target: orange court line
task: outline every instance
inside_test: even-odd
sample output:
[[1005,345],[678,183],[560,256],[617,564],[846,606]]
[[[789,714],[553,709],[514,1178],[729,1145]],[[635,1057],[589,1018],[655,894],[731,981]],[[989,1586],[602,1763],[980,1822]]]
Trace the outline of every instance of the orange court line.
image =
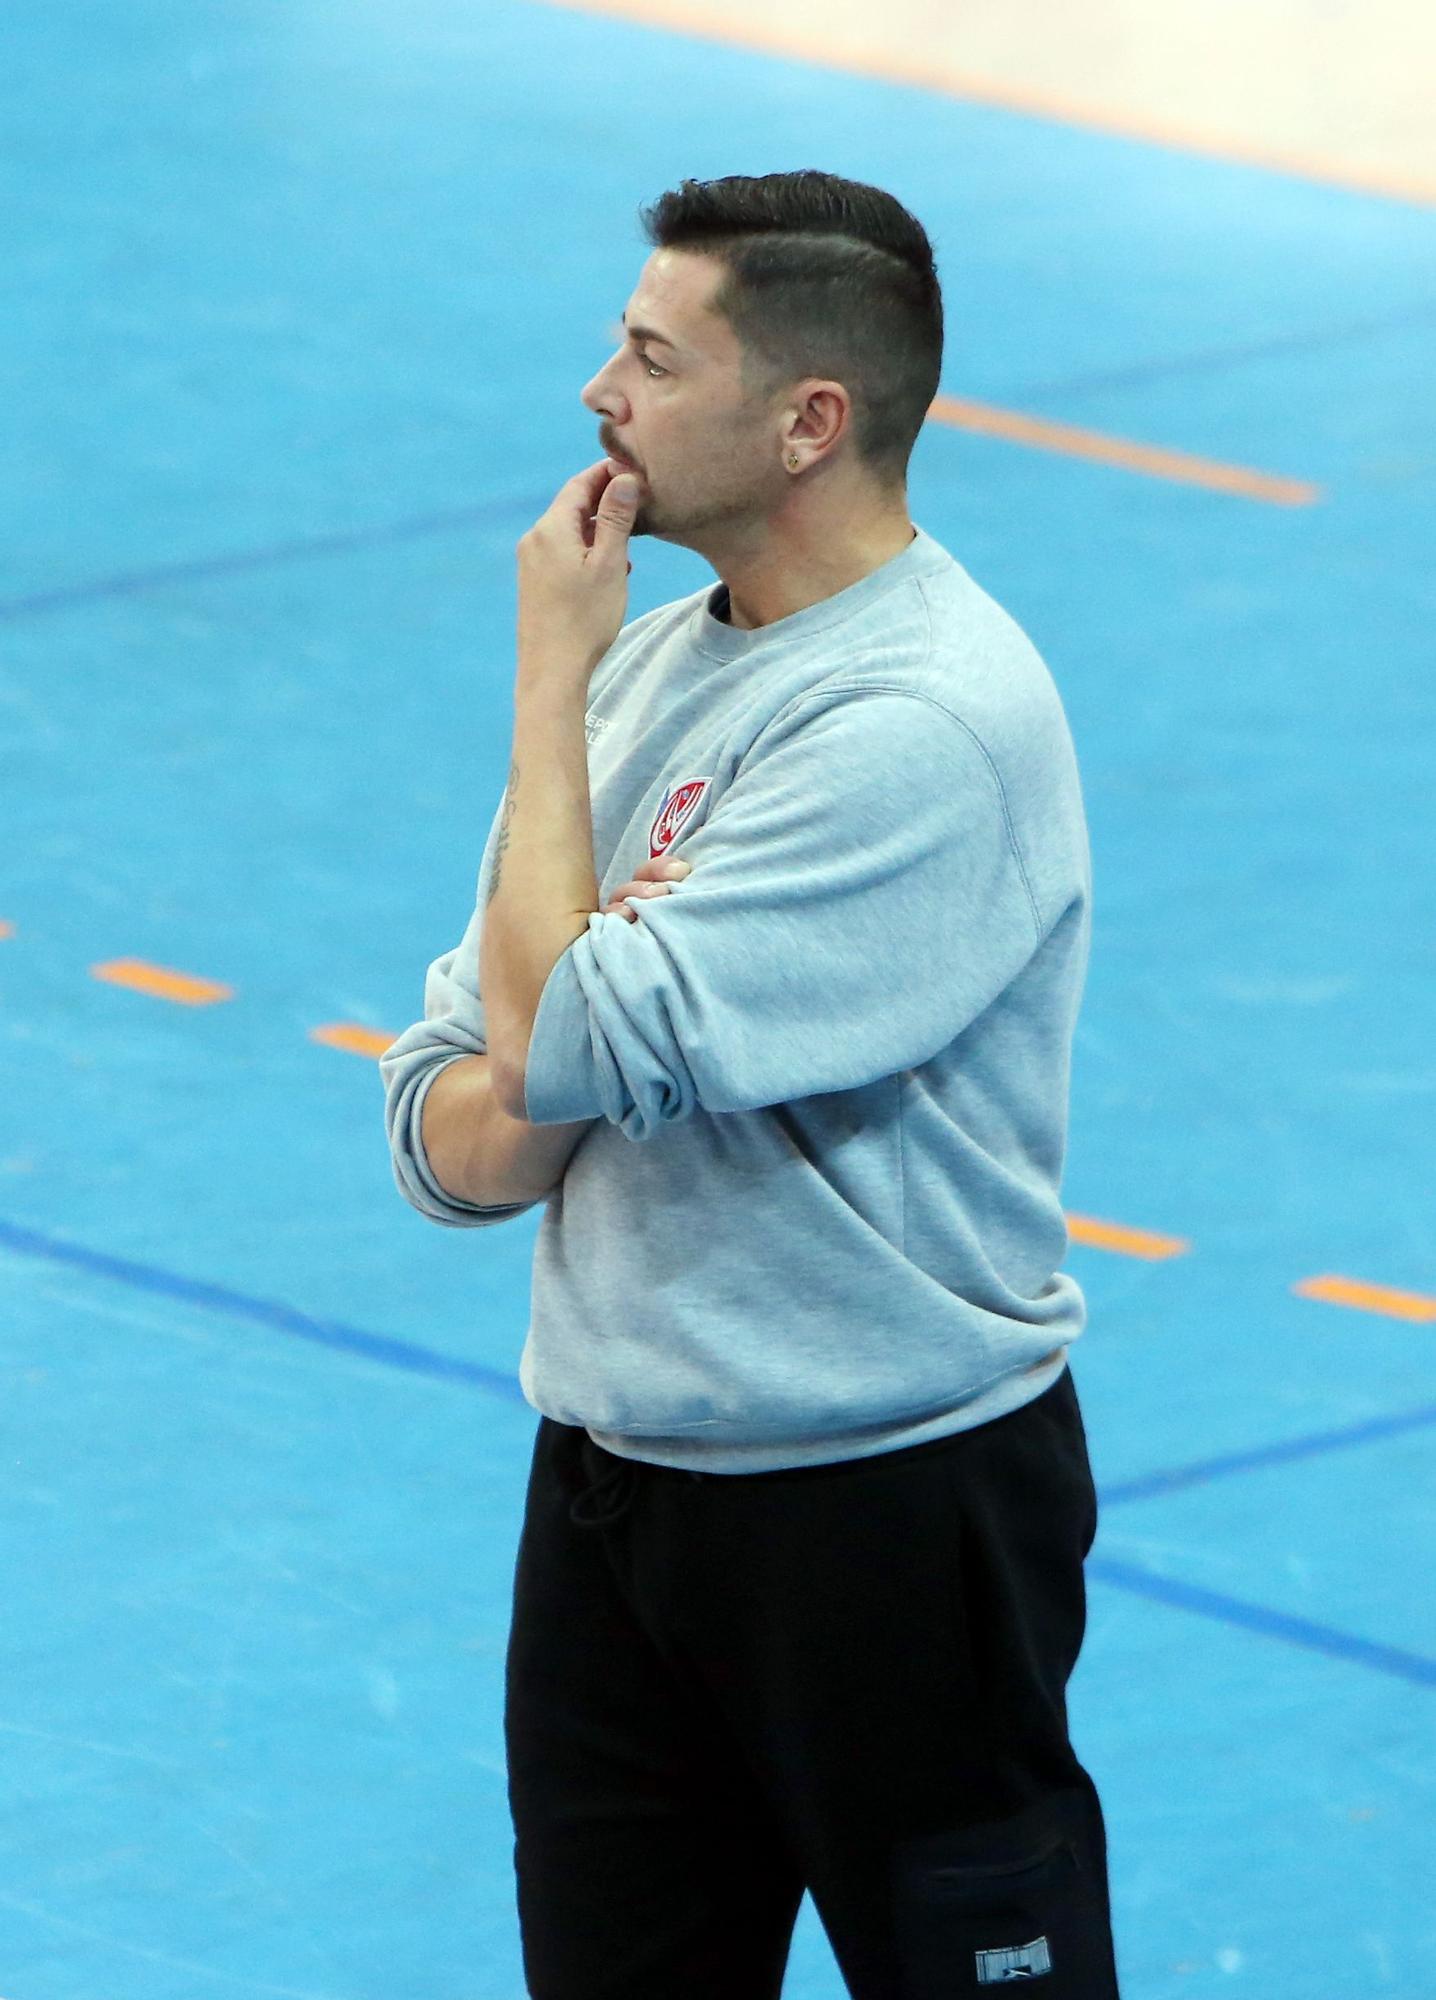
[[1416,1322],[1436,1321],[1436,1297],[1334,1275],[1324,1275],[1300,1281],[1291,1290],[1302,1296]]
[[[1414,1321],[1436,1321],[1436,1297],[1332,1275],[1324,1275],[1297,1282],[1291,1289],[1299,1295]],[[90,967],[95,977],[185,1004],[196,1005],[233,997],[232,987],[172,971],[135,959],[118,959]],[[1190,1240],[1071,1213],[1065,1215],[1070,1241],[1148,1260],[1165,1260],[1190,1251]],[[357,1024],[340,1022],[321,1025],[310,1031],[310,1038],[320,1044],[378,1059],[398,1037]],[[12,928],[0,919],[0,936]]]
[[1161,447],[1145,445],[1047,419],[1038,419],[969,400],[939,395],[929,407],[929,416],[960,428],[1022,444],[1085,458],[1158,477],[1200,485],[1240,496],[1288,506],[1309,505],[1321,497],[1321,488],[1310,483],[1260,472]]
[[335,1023],[312,1029],[310,1038],[319,1043],[355,1053],[379,1057],[398,1038],[349,1023]]
[[1151,1260],[1165,1259],[1185,1253],[1191,1246],[1188,1240],[1068,1213],[1066,1217],[1071,1241]]
[[713,7],[691,4],[691,0],[534,0],[536,4],[613,18],[805,62],[815,66],[926,90],[1065,125],[1201,155],[1420,206],[1436,206],[1436,185],[1373,168],[1363,168],[1305,153],[1272,152],[1231,137],[1221,137],[1044,92],[983,79],[920,54],[910,58],[873,46],[846,49],[792,29],[731,22]]
[[90,971],[97,979],[186,1005],[203,1005],[234,998],[234,989],[224,984],[177,972],[136,959],[118,959],[91,966]]

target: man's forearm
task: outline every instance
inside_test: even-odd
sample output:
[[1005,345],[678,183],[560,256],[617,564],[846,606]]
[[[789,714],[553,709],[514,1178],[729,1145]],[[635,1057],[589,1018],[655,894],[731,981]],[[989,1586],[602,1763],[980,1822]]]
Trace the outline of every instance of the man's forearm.
[[531,660],[516,689],[513,755],[503,815],[494,853],[481,941],[478,981],[485,1013],[487,1046],[496,1064],[499,1101],[513,1117],[523,1118],[528,1051],[542,992],[558,960],[587,930],[599,902],[594,856],[582,682],[558,663]]
[[492,1087],[490,1057],[472,1054],[447,1064],[429,1087],[424,1102],[421,1128],[424,1151],[441,1186],[458,1200],[486,1206],[536,1201],[553,1192],[584,1134],[596,1120],[538,1126],[510,1116],[499,1103]]

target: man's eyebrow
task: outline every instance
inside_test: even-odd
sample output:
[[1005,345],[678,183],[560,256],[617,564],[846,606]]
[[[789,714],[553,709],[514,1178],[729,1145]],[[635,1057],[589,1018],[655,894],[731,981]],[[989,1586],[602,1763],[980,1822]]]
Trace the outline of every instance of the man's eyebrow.
[[636,325],[629,327],[626,323],[626,307],[620,317],[620,323],[629,337],[652,344],[660,344],[670,348],[676,353],[682,352],[677,345],[653,329]]

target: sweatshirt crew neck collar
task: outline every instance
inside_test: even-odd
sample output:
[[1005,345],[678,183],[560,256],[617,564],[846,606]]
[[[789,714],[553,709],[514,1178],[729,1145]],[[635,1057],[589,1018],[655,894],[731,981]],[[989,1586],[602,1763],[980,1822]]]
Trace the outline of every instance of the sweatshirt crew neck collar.
[[716,609],[729,609],[728,585],[720,581],[705,594],[695,610],[691,635],[692,643],[705,654],[718,659],[734,659],[768,642],[786,643],[805,640],[811,634],[867,608],[873,600],[912,577],[947,567],[954,559],[941,544],[915,524],[915,535],[905,548],[853,584],[797,612],[752,630],[735,627],[715,615]]

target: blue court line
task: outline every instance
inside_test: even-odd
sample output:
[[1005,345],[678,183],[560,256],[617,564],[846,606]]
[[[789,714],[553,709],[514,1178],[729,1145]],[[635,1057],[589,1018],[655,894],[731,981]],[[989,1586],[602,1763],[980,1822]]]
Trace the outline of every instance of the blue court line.
[[1380,1439],[1436,1424],[1436,1405],[1429,1405],[1403,1414],[1380,1417],[1264,1446],[1226,1454],[1185,1467],[1156,1472],[1100,1490],[1100,1504],[1104,1507],[1161,1495],[1235,1472],[1284,1463]]
[[550,493],[525,497],[504,496],[496,500],[364,528],[128,572],[7,599],[0,599],[0,621],[10,621],[199,578],[238,573],[287,561],[310,560],[482,524],[522,513],[529,517],[547,510],[554,496]]
[[1007,393],[1019,395],[1025,408],[1027,401],[1144,384],[1177,376],[1218,370],[1274,356],[1325,350],[1345,342],[1436,320],[1436,299],[1392,313],[1276,335],[1261,340],[1201,350],[1187,355],[1157,356],[1116,369],[1062,377]]
[[1160,1576],[1121,1561],[1090,1554],[1085,1565],[1088,1576],[1168,1604],[1308,1648],[1342,1660],[1374,1668],[1424,1686],[1436,1686],[1436,1660],[1396,1648],[1356,1638],[1329,1627],[1252,1604],[1192,1584]]
[[[202,1306],[414,1372],[463,1381],[531,1407],[513,1375],[339,1322],[318,1320],[294,1308],[132,1260],[120,1258],[0,1219],[0,1248],[36,1256]],[[1098,1489],[1100,1509],[1164,1494],[1233,1473],[1314,1456],[1436,1424],[1436,1404],[1405,1413],[1376,1418],[1151,1474]]]
[[[309,560],[448,531],[521,512],[542,513],[552,501],[551,493],[520,499],[512,497],[368,528],[282,543],[263,548],[132,571],[0,601],[0,621],[12,621],[179,582],[216,575],[231,574],[293,560]],[[1181,356],[1157,357],[1114,370],[1067,377],[1007,392],[1009,402],[1014,394],[1021,404],[1146,383],[1176,375],[1218,369],[1269,356],[1329,347],[1343,342],[1436,318],[1436,301],[1394,313]]]
[[[318,1320],[293,1308],[127,1259],[119,1258],[0,1220],[0,1248],[43,1258],[344,1351],[419,1374],[464,1382],[532,1410],[513,1375],[334,1321]],[[1121,1561],[1090,1554],[1085,1565],[1088,1576],[1185,1609],[1426,1685],[1436,1685],[1436,1662],[1175,1580],[1163,1578]],[[1259,1451],[1228,1455],[1180,1472],[1154,1475],[1098,1494],[1100,1507],[1231,1471],[1383,1436],[1436,1421],[1436,1409],[1380,1420]]]
[[293,1336],[426,1376],[465,1382],[532,1410],[515,1376],[453,1357],[401,1340],[374,1334],[338,1321],[316,1319],[296,1309],[156,1267],[96,1251],[0,1220],[0,1247],[43,1258],[148,1291],[256,1323]]

